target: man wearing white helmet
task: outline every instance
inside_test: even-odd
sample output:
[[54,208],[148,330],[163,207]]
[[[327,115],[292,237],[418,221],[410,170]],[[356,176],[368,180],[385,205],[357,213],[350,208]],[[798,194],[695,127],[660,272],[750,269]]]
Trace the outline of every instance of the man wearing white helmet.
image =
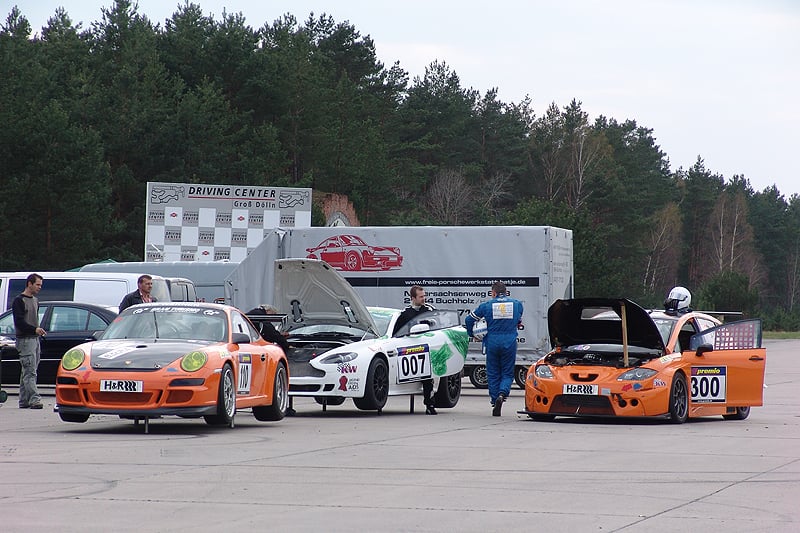
[[691,294],[685,287],[679,286],[675,286],[669,293],[664,303],[665,311],[667,314],[676,315],[684,314],[691,311],[690,305],[691,303]]

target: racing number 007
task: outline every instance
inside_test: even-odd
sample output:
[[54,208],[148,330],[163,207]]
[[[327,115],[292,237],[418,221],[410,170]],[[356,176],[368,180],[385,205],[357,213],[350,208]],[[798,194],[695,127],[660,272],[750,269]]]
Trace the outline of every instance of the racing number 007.
[[401,370],[401,374],[404,376],[415,376],[420,374],[424,368],[425,353],[420,353],[413,356],[409,356],[400,358]]

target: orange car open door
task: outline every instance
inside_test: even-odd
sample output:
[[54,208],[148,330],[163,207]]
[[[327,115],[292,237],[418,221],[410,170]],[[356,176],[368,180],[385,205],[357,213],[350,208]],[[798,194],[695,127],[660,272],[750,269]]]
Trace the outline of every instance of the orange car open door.
[[[691,340],[691,348],[696,354],[691,367],[690,395],[693,403],[716,403],[735,407],[760,406],[763,401],[763,387],[766,357],[766,350],[761,347],[761,319],[752,319],[723,324],[694,335]],[[705,351],[709,345],[714,349]]]

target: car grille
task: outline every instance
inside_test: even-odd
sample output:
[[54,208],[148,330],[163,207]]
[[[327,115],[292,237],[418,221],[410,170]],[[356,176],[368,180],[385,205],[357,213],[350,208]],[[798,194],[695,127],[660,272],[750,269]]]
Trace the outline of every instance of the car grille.
[[578,415],[615,415],[614,411],[612,407],[608,396],[588,395],[559,395],[555,397],[549,410],[549,414]]
[[325,376],[325,372],[315,368],[308,363],[296,362],[290,361],[289,368],[289,373],[290,377],[316,377],[320,378]]
[[151,392],[134,393],[126,392],[89,392],[90,402],[99,406],[144,406],[154,404],[159,401],[162,391],[155,391]]

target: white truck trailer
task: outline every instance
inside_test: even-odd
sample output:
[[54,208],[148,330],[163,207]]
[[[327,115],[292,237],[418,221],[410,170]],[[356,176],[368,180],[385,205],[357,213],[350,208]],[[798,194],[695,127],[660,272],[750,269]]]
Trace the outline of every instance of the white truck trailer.
[[[492,282],[499,280],[505,283],[511,295],[524,304],[523,326],[519,331],[516,382],[522,388],[527,367],[550,349],[546,312],[554,300],[573,297],[573,262],[572,231],[550,226],[408,226],[404,227],[322,227],[275,229],[227,278],[225,284],[226,301],[245,311],[259,305],[273,303],[273,260],[285,258],[314,258],[324,260],[339,271],[356,290],[366,305],[402,308],[410,303],[409,288],[417,283],[425,288],[428,303],[438,308],[457,310],[463,316],[489,298]],[[479,341],[472,340],[464,370],[475,387],[486,387],[485,362]]]

